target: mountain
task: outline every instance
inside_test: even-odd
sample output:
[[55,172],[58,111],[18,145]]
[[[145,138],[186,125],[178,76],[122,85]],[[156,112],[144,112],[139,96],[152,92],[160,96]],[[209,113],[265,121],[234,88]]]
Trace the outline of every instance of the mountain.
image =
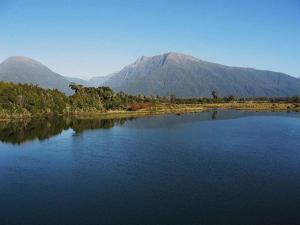
[[97,86],[95,87],[101,86],[109,79],[113,76],[113,74],[111,75],[103,76],[93,77],[89,80],[89,84],[93,86]]
[[40,87],[53,89],[53,87],[67,94],[71,94],[72,90],[68,86],[70,82],[64,77],[52,71],[48,68],[40,63],[34,60],[27,57],[19,56],[15,56],[7,59],[0,64],[0,81],[12,82],[17,83],[30,83],[39,85]]
[[73,82],[77,84],[79,84],[87,87],[92,86],[88,80],[80,79],[81,78],[69,77],[65,77],[69,82]]
[[55,88],[67,94],[71,94],[72,90],[68,86],[71,81],[86,86],[109,86],[118,91],[123,91],[132,94],[159,95],[162,96],[173,94],[179,97],[198,97],[211,96],[212,90],[216,90],[220,96],[224,96],[233,95],[243,97],[252,97],[269,96],[267,97],[300,95],[300,79],[281,73],[254,69],[250,68],[232,67],[204,61],[188,55],[171,52],[166,54],[149,57],[141,57],[132,64],[125,67],[120,71],[104,77],[95,77],[88,81],[79,78],[65,77],[54,72],[40,63],[27,57],[17,56],[8,58],[0,64],[0,81],[19,83],[29,83],[36,84],[45,88]]
[[249,68],[233,67],[218,64],[204,61],[184,54],[170,52],[165,54],[151,57],[141,57],[132,64],[127,66],[120,71],[108,76],[106,81],[103,82],[103,85],[112,87],[115,91],[123,91],[132,94],[137,94],[142,93],[148,95],[166,95],[175,94],[179,97],[198,97],[211,96],[212,90],[216,90],[220,96],[224,96],[233,95],[243,97],[274,96],[287,96],[300,95],[300,83],[299,79],[293,77],[282,73]]

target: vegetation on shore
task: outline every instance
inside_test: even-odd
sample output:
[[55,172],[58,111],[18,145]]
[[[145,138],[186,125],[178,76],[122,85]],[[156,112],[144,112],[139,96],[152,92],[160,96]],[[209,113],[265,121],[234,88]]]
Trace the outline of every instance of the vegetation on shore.
[[208,109],[214,108],[229,109],[243,110],[250,111],[271,111],[278,112],[282,111],[293,112],[300,112],[300,103],[279,102],[258,101],[250,101],[246,102],[237,102],[221,103],[217,103],[205,104],[202,106]]
[[0,82],[0,119],[7,119],[45,116],[50,114],[61,115],[91,115],[114,116],[118,115],[123,116],[152,114],[173,113],[196,112],[212,108],[226,108],[261,111],[263,110],[274,111],[300,111],[300,97],[274,98],[237,98],[233,96],[223,97],[218,97],[217,91],[212,91],[212,98],[192,98],[188,99],[176,98],[175,94],[167,97],[136,95],[138,96],[129,95],[123,92],[114,92],[110,87],[85,87],[74,83],[70,84],[70,88],[74,91],[73,95],[67,96],[57,90],[45,89],[29,84],[19,84]]
[[57,90],[46,90],[39,87],[35,85],[10,83],[0,82],[0,118],[28,117],[35,115],[37,116],[52,113],[62,114],[67,112],[68,106],[67,108],[68,97],[63,94]]

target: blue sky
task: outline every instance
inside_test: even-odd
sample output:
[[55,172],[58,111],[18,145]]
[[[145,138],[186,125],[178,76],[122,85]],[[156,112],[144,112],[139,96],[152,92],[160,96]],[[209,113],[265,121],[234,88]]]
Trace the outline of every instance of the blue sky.
[[64,75],[87,78],[92,76],[105,75],[119,70],[124,66],[132,62],[142,55],[149,56],[171,51],[180,52],[192,55],[201,59],[228,65],[251,67],[284,72],[294,76],[300,76],[300,0],[249,0],[205,1],[187,0],[183,1],[151,0],[112,0],[108,1],[44,0],[0,0],[0,62],[11,55],[24,55],[38,60],[60,74]]

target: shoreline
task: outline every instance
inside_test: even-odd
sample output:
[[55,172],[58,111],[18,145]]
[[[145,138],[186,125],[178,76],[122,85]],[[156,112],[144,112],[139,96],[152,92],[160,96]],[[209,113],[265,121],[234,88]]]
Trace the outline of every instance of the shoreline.
[[225,109],[231,109],[248,111],[267,112],[300,112],[300,103],[292,103],[284,102],[280,103],[264,102],[260,102],[250,101],[248,102],[239,102],[219,103],[215,103],[203,104],[204,107],[210,109],[214,108]]
[[206,110],[201,104],[182,104],[166,105],[160,104],[156,106],[135,111],[125,110],[111,110],[103,112],[103,111],[99,112],[95,111],[91,112],[74,112],[62,114],[46,114],[37,116],[33,115],[22,115],[3,118],[0,117],[0,122],[5,122],[22,120],[29,119],[38,119],[50,117],[55,116],[63,116],[81,118],[79,117],[86,118],[97,117],[105,119],[122,118],[137,117],[146,116],[150,116],[179,113],[177,114],[202,112]]
[[[228,109],[248,111],[264,112],[300,112],[300,103],[281,103],[259,102],[231,102],[227,103],[210,103],[188,104],[158,104],[153,107],[142,109],[136,111],[122,110],[112,110],[104,112],[75,112],[57,115],[58,116],[81,117],[85,118],[92,117],[97,117],[105,119],[122,118],[134,117],[149,116],[161,115],[168,114],[177,114],[194,113],[206,111],[214,109]],[[46,114],[37,116],[33,115],[21,115],[23,114],[10,117],[2,118],[0,116],[0,122],[8,122],[13,120],[36,119],[45,118],[50,117],[56,114]]]

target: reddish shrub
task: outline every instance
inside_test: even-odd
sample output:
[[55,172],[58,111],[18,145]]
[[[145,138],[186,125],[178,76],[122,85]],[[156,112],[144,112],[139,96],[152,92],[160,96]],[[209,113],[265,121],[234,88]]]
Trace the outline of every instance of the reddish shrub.
[[151,107],[151,104],[149,103],[133,103],[129,105],[129,110],[132,111],[137,111],[142,109],[146,109]]

